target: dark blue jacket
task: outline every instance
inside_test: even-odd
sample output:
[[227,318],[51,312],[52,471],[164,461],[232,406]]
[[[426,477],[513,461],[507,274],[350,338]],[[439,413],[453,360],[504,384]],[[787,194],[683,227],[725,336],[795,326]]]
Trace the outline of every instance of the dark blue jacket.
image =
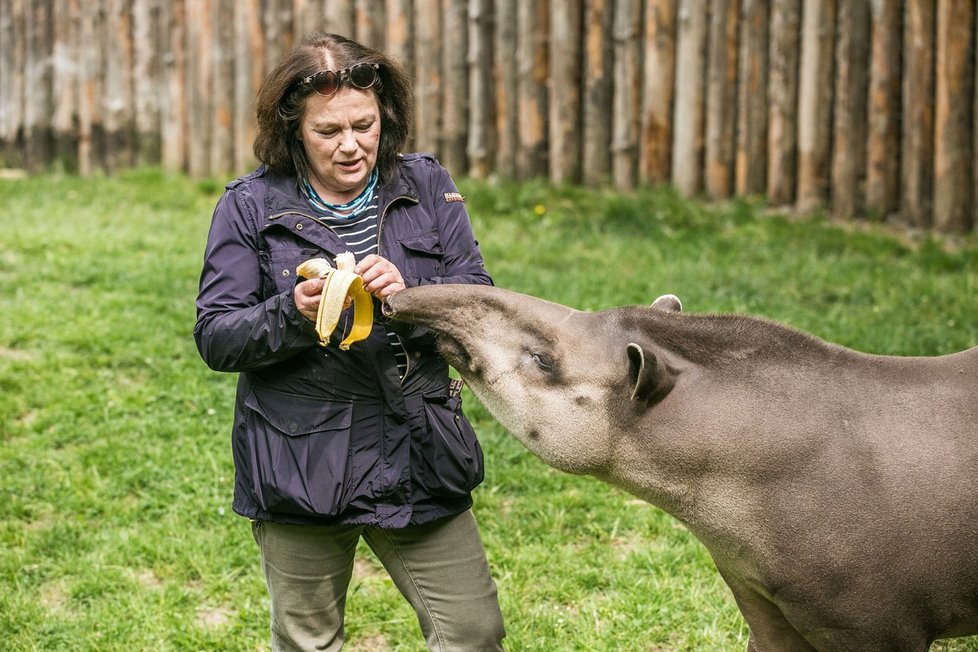
[[[232,437],[235,468],[234,511],[249,518],[299,524],[365,523],[385,527],[401,527],[457,513],[471,507],[470,491],[483,479],[482,450],[462,411],[458,391],[451,391],[447,364],[434,350],[432,334],[422,329],[401,330],[410,365],[402,383],[385,330],[385,321],[375,300],[375,322],[370,337],[341,352],[337,345],[348,325],[342,319],[328,348],[318,346],[313,324],[296,310],[293,297],[297,265],[311,257],[333,258],[348,248],[310,209],[294,179],[277,176],[263,167],[229,184],[215,209],[204,258],[194,335],[202,358],[213,370],[239,372]],[[399,178],[379,187],[379,253],[398,267],[408,286],[435,283],[491,284],[463,204],[449,175],[430,155],[404,155]]]

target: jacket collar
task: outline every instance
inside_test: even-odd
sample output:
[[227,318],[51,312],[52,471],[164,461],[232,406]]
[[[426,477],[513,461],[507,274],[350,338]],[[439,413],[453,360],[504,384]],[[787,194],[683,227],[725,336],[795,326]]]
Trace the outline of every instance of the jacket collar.
[[[311,213],[312,211],[297,180],[290,177],[286,177],[273,173],[263,165],[259,169],[256,175],[264,179],[267,190],[264,196],[264,209],[267,216],[289,211],[304,213]],[[405,199],[416,203],[420,201],[420,195],[414,181],[407,173],[407,166],[401,165],[397,179],[378,184],[378,191],[380,215],[384,214],[391,203],[399,199]]]

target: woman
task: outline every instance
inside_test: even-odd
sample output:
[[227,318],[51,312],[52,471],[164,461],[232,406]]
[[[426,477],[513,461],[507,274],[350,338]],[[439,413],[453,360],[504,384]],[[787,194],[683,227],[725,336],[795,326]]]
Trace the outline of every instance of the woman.
[[295,268],[307,259],[353,252],[367,291],[378,301],[407,286],[431,283],[491,284],[461,198],[447,172],[429,155],[399,155],[413,120],[412,90],[400,65],[382,54],[337,35],[314,33],[303,39],[266,78],[258,94],[257,170],[229,184],[214,212],[200,283],[195,338],[204,361],[217,371],[239,372],[232,437],[235,468],[234,511],[251,519],[271,600],[272,645],[275,650],[334,650],[342,647],[344,606],[358,540],[363,536],[416,612],[430,650],[499,650],[504,633],[494,584],[471,508],[470,492],[483,478],[482,450],[461,410],[458,388],[449,380],[447,364],[435,353],[431,333],[386,322],[377,310],[369,338],[341,351],[343,319],[327,347],[319,347],[314,326],[323,280],[297,278]]

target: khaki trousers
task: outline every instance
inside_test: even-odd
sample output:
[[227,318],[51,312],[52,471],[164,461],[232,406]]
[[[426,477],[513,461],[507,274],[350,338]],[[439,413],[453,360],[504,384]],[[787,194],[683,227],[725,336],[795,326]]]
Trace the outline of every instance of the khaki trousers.
[[261,561],[271,602],[272,649],[276,652],[317,650],[340,651],[344,641],[343,619],[348,586],[351,579],[356,546],[361,536],[380,560],[401,593],[414,608],[429,650],[439,652],[503,650],[501,641],[505,635],[495,587],[474,516],[470,510],[458,515],[394,531],[368,526],[292,526],[260,521],[252,523],[253,533],[261,551]]

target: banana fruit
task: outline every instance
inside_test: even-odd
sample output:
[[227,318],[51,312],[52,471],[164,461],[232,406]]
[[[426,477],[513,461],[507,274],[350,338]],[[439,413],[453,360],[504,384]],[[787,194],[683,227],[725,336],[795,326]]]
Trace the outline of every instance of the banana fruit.
[[348,350],[352,343],[368,338],[371,330],[373,318],[373,304],[371,296],[363,287],[363,279],[354,272],[355,260],[353,253],[346,252],[337,255],[335,270],[326,259],[316,258],[305,261],[296,268],[296,274],[307,279],[321,278],[325,279],[316,320],[316,329],[320,346],[326,346],[344,308],[348,297],[353,301],[354,316],[353,325],[349,334],[339,345],[341,350]]

